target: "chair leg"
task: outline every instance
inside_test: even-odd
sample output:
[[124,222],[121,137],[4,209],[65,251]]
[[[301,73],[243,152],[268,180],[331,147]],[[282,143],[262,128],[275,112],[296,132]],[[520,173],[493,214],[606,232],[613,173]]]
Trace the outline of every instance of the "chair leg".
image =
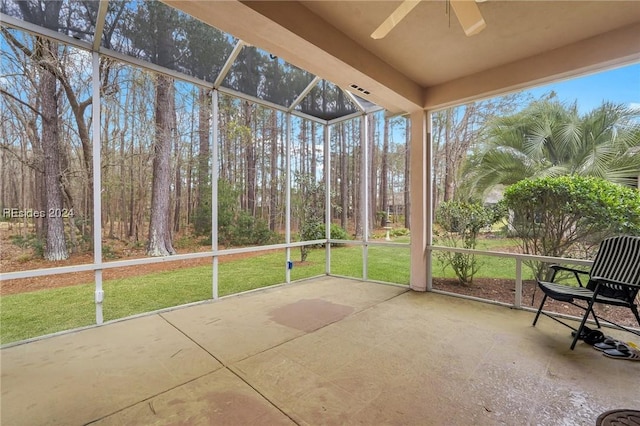
[[630,307],[633,312],[638,323],[640,326],[640,316],[638,310],[636,306],[632,306]]
[[590,312],[592,315],[595,321],[597,328],[601,328],[599,321],[592,308],[591,307],[590,311],[587,311],[587,315]]
[[539,308],[535,317],[532,325],[535,326],[540,315],[544,304],[548,296],[545,294],[543,298]]
[[574,349],[576,344],[579,339],[584,327],[587,320],[590,312],[594,313],[593,312],[593,306],[594,300],[590,301],[587,309],[585,313],[578,329],[576,330],[574,338],[570,348],[572,350]]

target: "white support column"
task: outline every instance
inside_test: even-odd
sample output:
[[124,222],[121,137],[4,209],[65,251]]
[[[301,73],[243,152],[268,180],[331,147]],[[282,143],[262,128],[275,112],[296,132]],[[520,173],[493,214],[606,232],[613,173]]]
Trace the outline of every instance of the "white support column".
[[516,263],[516,271],[515,294],[515,299],[514,304],[515,308],[520,309],[522,306],[522,291],[523,287],[522,276],[522,260],[519,256],[515,259]]
[[212,228],[211,232],[212,242],[212,250],[214,254],[212,261],[212,298],[216,301],[219,297],[218,262],[219,261],[217,253],[219,248],[218,243],[218,179],[219,175],[218,171],[219,159],[218,141],[219,123],[218,89],[214,89],[211,94],[212,116],[210,126],[210,139],[212,156],[211,177],[212,199],[211,206]]
[[[286,202],[285,213],[285,241],[288,246],[291,242],[291,155],[292,115],[289,111],[286,115],[286,120],[285,155],[286,155],[285,162],[286,171],[285,173],[286,184],[285,204]],[[292,266],[291,253],[291,248],[287,246],[286,251],[286,270],[285,283],[291,283],[291,271],[289,267],[290,263]]]
[[361,216],[361,220],[363,245],[363,279],[368,280],[368,253],[367,246],[369,239],[369,225],[368,221],[369,215],[369,176],[370,165],[368,160],[369,156],[368,151],[368,128],[369,114],[363,114],[361,121],[360,135],[361,157],[361,186],[360,186],[362,205],[363,207],[360,212]]
[[331,272],[331,250],[329,241],[330,237],[331,213],[330,181],[331,179],[330,142],[330,129],[329,125],[325,123],[324,126],[324,168],[325,190],[325,237],[327,241],[325,248],[326,255],[325,272],[329,276]]
[[93,187],[93,239],[94,261],[96,268],[94,273],[95,285],[96,323],[103,324],[103,309],[104,291],[102,285],[102,253],[101,238],[102,234],[101,213],[101,108],[100,81],[100,73],[99,69],[100,59],[98,52],[92,52],[92,157],[93,179],[92,183]]
[[[426,115],[426,126],[427,130],[425,143],[426,157],[426,178],[425,176],[426,186],[425,190],[426,198],[426,211],[427,213],[425,218],[426,236],[427,247],[433,246],[433,223],[434,219],[433,206],[433,182],[432,129],[432,111],[425,111]],[[431,250],[427,251],[426,265],[427,291],[432,291],[432,262],[433,254]]]
[[430,149],[429,116],[426,111],[420,110],[411,113],[410,180],[410,192],[411,196],[410,213],[411,248],[410,288],[417,291],[425,291],[431,288],[429,267],[430,263],[427,248],[431,241],[430,198],[430,181],[429,177],[430,163]]

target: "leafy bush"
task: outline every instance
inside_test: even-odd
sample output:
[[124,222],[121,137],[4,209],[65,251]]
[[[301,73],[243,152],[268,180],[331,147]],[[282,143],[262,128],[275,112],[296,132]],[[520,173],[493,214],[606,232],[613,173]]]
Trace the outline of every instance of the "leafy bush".
[[[269,229],[268,224],[265,220],[255,218],[249,213],[238,209],[238,201],[239,193],[229,182],[220,180],[218,186],[218,239],[221,244],[228,246],[259,245],[269,244],[276,239],[276,234]],[[199,236],[206,236],[211,234],[211,187],[205,187],[202,194],[202,203],[196,210],[194,216],[194,232]],[[203,244],[211,244],[210,237],[203,240]]]
[[[306,241],[317,240],[326,238],[326,226],[324,222],[324,205],[322,201],[324,198],[324,187],[307,176],[297,176],[297,180],[301,188],[301,199],[304,200],[298,208],[298,215],[300,223],[299,237],[301,241]],[[335,224],[331,224],[330,229],[330,239],[349,239],[348,233],[342,228]],[[312,246],[300,246],[301,261],[304,262],[308,256],[309,250],[313,247],[323,247],[323,244]]]
[[[470,249],[475,249],[478,235],[483,228],[488,228],[503,217],[503,211],[501,206],[485,206],[480,203],[470,203],[454,201],[448,201],[440,204],[436,212],[435,218],[436,222],[444,231],[437,236],[437,242],[449,247],[460,247]],[[461,284],[472,284],[473,277],[480,267],[474,254],[443,252],[438,252],[437,256],[443,265],[452,267]]]
[[104,259],[111,260],[117,259],[119,257],[115,251],[114,251],[113,247],[107,244],[102,244],[102,255]]
[[[229,230],[233,224],[235,216],[237,212],[237,201],[240,194],[229,182],[222,180],[218,184],[218,230],[220,234],[229,234]],[[211,235],[211,186],[207,185],[200,188],[201,192],[201,204],[197,206],[193,216],[194,230],[195,234],[199,236]]]
[[325,230],[325,226],[323,222],[317,221],[308,221],[303,223],[301,228],[299,237],[301,241],[307,241],[321,239],[326,239]]
[[[324,205],[322,200],[324,199],[324,186],[315,180],[312,176],[297,174],[295,176],[296,182],[299,188],[299,192],[294,195],[298,202],[295,209],[300,222],[299,229],[299,236],[301,241],[306,241],[325,238],[324,225]],[[301,261],[305,261],[308,255],[310,246],[300,246]]]
[[[619,234],[640,235],[640,192],[632,188],[612,183],[600,178],[575,176],[562,176],[523,180],[506,188],[502,202],[510,211],[509,225],[516,235],[522,239],[522,248],[524,253],[558,257],[570,257],[580,251],[584,257],[591,257],[596,247],[602,239]],[[532,265],[537,277],[543,277],[546,272],[545,266],[537,263]]]
[[45,245],[43,240],[39,239],[35,233],[29,233],[24,236],[22,235],[14,235],[10,236],[10,240],[11,240],[13,244],[23,249],[32,249],[35,256],[39,258],[43,258]]
[[390,236],[395,237],[405,236],[409,235],[410,232],[409,229],[405,228],[394,228],[390,230]]
[[[342,240],[349,240],[350,238],[346,230],[336,224],[332,223],[330,227],[330,237],[331,239]],[[325,228],[325,227],[323,223],[322,226],[323,232]]]
[[270,243],[275,240],[275,234],[270,230],[266,221],[262,219],[257,219],[245,211],[240,211],[234,223],[226,230],[225,235],[219,234],[220,240],[230,245],[265,245]]
[[[406,228],[394,228],[388,229],[389,235],[391,237],[401,237],[410,235],[410,230]],[[382,239],[386,238],[387,233],[386,229],[377,229],[373,230],[369,236],[372,239]]]
[[[316,222],[310,222],[305,224],[305,232],[300,235],[301,240],[311,240],[326,239],[326,228],[324,223]],[[330,227],[330,238],[338,240],[346,240],[350,239],[347,231],[338,225],[332,223]],[[320,244],[315,247],[324,247],[324,244]],[[337,246],[340,244],[334,244]]]

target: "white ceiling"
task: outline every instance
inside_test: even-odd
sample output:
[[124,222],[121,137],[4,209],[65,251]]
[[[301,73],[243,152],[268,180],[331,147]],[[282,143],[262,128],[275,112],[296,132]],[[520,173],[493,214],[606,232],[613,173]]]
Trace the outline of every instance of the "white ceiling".
[[447,3],[442,0],[424,0],[382,40],[373,40],[370,35],[398,5],[401,1],[196,1],[162,0],[220,29],[273,53],[298,66],[347,88],[354,83],[372,93],[366,98],[393,111],[408,111],[420,108],[438,108],[568,77],[640,61],[640,1],[555,1],[493,0],[477,3],[487,26],[479,35],[466,37],[455,16],[447,13]]
[[375,40],[370,37],[371,32],[399,5],[399,1],[303,1],[303,5],[371,52],[423,87],[432,86],[522,59],[640,21],[640,1],[489,1],[477,3],[488,27],[479,34],[467,38],[455,16],[447,13],[447,4],[442,1],[423,1],[383,39]]

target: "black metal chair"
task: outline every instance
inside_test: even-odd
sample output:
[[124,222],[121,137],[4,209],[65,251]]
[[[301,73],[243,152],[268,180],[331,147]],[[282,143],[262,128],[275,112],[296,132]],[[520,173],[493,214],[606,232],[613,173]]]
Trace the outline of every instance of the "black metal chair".
[[[595,303],[625,307],[631,309],[640,327],[640,319],[636,298],[640,289],[640,237],[628,236],[619,236],[606,239],[601,242],[595,259],[589,271],[582,270],[555,265],[551,266],[553,273],[549,282],[538,280],[538,285],[545,294],[533,322],[533,327],[537,323],[540,313],[574,330],[574,338],[570,348],[573,349],[585,329],[585,323],[591,313],[598,328],[600,328],[599,320],[603,320],[623,330],[639,335],[636,331],[596,315],[593,309]],[[582,321],[577,329],[556,317],[542,310],[548,297],[552,299],[571,304],[580,308],[585,311]],[[553,282],[559,270],[572,272],[578,284],[573,286]],[[589,277],[585,286],[581,280],[580,276]],[[575,301],[586,302],[586,306]]]

